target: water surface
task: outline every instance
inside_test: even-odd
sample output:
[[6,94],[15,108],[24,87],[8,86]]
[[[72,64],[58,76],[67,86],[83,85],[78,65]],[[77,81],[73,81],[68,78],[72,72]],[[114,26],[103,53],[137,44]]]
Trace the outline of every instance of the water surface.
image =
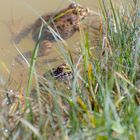
[[[1,2],[0,9],[0,60],[0,76],[5,78],[6,80],[9,76],[9,73],[14,73],[14,75],[15,79],[19,78],[20,75],[24,75],[24,72],[28,69],[27,66],[19,65],[15,65],[15,57],[19,54],[12,43],[10,41],[11,37],[11,33],[10,33],[8,28],[7,27],[3,22],[10,23],[8,22],[14,21],[17,27],[16,28],[17,32],[20,28],[20,27],[24,27],[31,23],[32,23],[38,18],[36,14],[37,13],[41,15],[45,13],[53,12],[63,8],[67,6],[70,2],[71,1],[65,0],[51,0],[53,1],[47,0],[35,0],[37,1],[31,0],[24,0],[26,1],[20,0],[16,0],[8,1],[10,0],[6,0]],[[35,44],[32,40],[30,36],[28,36],[28,37],[24,39],[18,44],[16,46],[21,52],[25,52],[33,49],[33,48]],[[93,10],[98,10],[98,5],[97,0],[81,0],[80,3],[86,7],[88,7]],[[55,59],[59,58],[58,53],[55,52],[57,51],[52,50],[46,59],[51,63],[50,66],[54,65],[55,67],[55,63],[59,63]],[[73,39],[69,39],[68,44],[73,47],[73,42],[77,41],[78,35],[73,35],[75,36],[71,38]]]

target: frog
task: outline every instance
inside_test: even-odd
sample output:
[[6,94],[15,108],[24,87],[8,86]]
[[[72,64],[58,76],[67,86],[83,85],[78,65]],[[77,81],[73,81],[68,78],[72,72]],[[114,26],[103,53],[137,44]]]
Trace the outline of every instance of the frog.
[[44,78],[47,78],[48,76],[49,73],[54,80],[62,81],[71,80],[73,76],[73,74],[72,70],[68,64],[64,63],[61,64],[57,66],[58,67],[53,68],[48,72],[46,72],[43,74]]
[[67,79],[71,79],[73,76],[72,71],[69,66],[65,63],[64,63],[60,65],[56,68],[53,68],[52,72],[51,73],[52,77],[54,77],[56,79],[63,79],[61,80]]
[[[30,33],[32,34],[32,38],[35,43],[39,41],[40,43],[39,51],[38,55],[41,56],[48,54],[48,50],[47,52],[48,47],[47,46],[53,46],[52,43],[57,41],[55,40],[60,39],[58,40],[62,39],[65,40],[71,37],[75,32],[79,31],[79,24],[82,20],[86,19],[85,18],[90,12],[89,8],[88,8],[76,3],[71,3],[65,8],[57,12],[54,12],[46,14],[43,15],[39,18],[33,23],[29,25],[23,29],[18,33],[14,34],[14,31],[12,31],[13,36],[12,37],[12,41],[17,44],[21,42],[20,41]],[[32,54],[28,52],[28,57]],[[54,33],[58,35],[55,35],[51,32],[53,31]],[[40,37],[39,38],[40,31],[41,33]],[[50,28],[52,31],[49,30]],[[50,47],[49,48],[50,51]]]

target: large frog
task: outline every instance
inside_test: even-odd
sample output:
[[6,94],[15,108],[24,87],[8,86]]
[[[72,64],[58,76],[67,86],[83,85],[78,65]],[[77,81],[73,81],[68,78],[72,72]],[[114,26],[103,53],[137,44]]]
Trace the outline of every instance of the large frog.
[[[50,48],[52,42],[56,41],[56,38],[59,39],[59,37],[54,37],[54,36],[50,30],[48,28],[48,24],[53,30],[53,31],[57,33],[61,38],[66,39],[70,38],[75,32],[79,30],[79,22],[85,18],[88,14],[89,13],[89,9],[82,6],[78,4],[74,3],[72,3],[67,7],[56,13],[52,13],[41,16],[41,18],[39,18],[32,24],[21,30],[21,32],[14,34],[13,30],[12,32],[13,36],[12,39],[15,43],[19,43],[20,42],[22,38],[26,37],[28,34],[28,33],[32,32],[32,37],[35,42],[39,41],[38,40],[38,38],[42,24],[43,24],[42,30],[40,38],[40,46],[39,56],[44,55],[49,51],[46,51],[47,48]],[[47,47],[48,46],[50,47]]]

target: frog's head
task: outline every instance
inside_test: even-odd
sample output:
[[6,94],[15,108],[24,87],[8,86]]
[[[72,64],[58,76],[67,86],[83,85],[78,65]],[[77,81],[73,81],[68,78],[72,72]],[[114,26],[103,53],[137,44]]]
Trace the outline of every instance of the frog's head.
[[77,15],[78,15],[80,20],[84,19],[89,13],[90,10],[88,9],[90,8],[84,7],[76,3],[73,3],[69,5],[69,9],[73,9],[73,13]]

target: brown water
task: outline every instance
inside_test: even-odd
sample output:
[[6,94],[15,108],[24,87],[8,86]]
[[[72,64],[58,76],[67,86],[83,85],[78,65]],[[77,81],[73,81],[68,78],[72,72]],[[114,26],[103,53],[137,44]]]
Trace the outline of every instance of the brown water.
[[[10,0],[6,0],[1,2],[0,7],[0,83],[1,85],[2,81],[6,81],[9,76],[9,73],[12,73],[12,75],[16,80],[22,78],[18,78],[22,75],[26,75],[24,73],[28,74],[27,73],[27,66],[19,65],[15,64],[15,57],[19,54],[12,43],[10,41],[11,37],[11,33],[9,31],[7,27],[3,22],[4,21],[8,22],[14,20],[17,25],[16,31],[17,30],[18,32],[19,27],[22,26],[26,26],[29,24],[34,22],[37,18],[37,15],[32,11],[35,10],[38,14],[43,15],[41,14],[52,12],[56,10],[61,9],[70,3],[70,1],[66,0],[51,0],[53,1],[47,0],[24,0],[26,1],[20,0],[16,0],[8,1]],[[32,50],[35,44],[34,43],[31,38],[32,37],[27,37],[18,44],[17,47],[21,52],[26,52],[24,51]],[[93,10],[97,11],[98,9],[98,5],[97,0],[81,0],[80,3],[81,4]],[[59,62],[57,61],[59,57],[58,53],[55,52],[57,51],[52,50],[46,59],[46,61],[50,61],[49,65],[54,65]],[[68,41],[68,45],[71,46],[73,45],[73,42],[77,41],[78,37],[78,33],[77,33]]]

